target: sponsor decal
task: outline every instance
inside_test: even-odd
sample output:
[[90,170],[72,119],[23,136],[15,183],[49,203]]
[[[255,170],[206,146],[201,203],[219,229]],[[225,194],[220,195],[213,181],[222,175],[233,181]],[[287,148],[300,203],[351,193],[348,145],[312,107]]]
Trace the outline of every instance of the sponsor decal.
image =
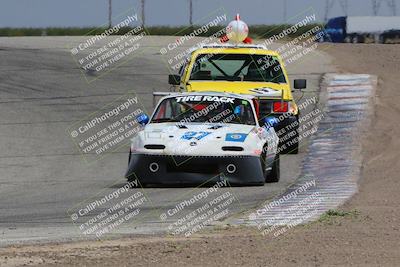
[[249,91],[259,94],[262,94],[268,96],[281,96],[281,91],[279,90],[274,89],[265,87],[261,87],[263,88],[258,88],[250,89]]
[[226,136],[225,141],[238,142],[244,142],[247,136],[247,134],[241,133],[230,133],[226,134]]
[[195,96],[192,95],[188,96],[180,96],[175,98],[177,103],[182,102],[215,102],[232,103],[233,105],[234,101],[234,98],[222,96],[210,96],[206,95],[206,96],[199,95]]
[[198,132],[194,131],[188,131],[190,132],[185,132],[181,138],[182,139],[187,140],[191,140],[195,139],[196,140],[200,140],[212,133],[211,132],[207,132],[201,131]]

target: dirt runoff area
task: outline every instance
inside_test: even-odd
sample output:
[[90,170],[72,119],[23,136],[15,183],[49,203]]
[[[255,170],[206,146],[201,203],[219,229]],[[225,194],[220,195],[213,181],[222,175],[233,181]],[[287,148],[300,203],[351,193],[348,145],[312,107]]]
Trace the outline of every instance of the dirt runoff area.
[[257,229],[239,228],[222,229],[188,238],[135,237],[113,240],[33,246],[16,246],[0,249],[0,266],[36,265],[45,266],[98,266],[230,266],[234,265],[249,266],[316,266],[339,265],[372,266],[398,266],[400,262],[400,166],[399,162],[400,144],[400,45],[358,45],[342,44],[330,46],[325,44],[321,47],[335,58],[335,63],[343,72],[376,74],[379,78],[379,84],[375,101],[375,110],[369,133],[363,139],[363,147],[364,161],[359,193],[334,213],[315,223],[296,227],[277,237],[269,236],[263,237]]

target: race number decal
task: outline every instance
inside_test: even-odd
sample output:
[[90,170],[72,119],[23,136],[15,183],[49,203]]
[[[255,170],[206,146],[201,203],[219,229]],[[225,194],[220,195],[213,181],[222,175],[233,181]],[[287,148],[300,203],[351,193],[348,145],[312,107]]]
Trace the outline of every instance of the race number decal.
[[265,87],[261,87],[263,88],[258,88],[250,89],[249,91],[256,93],[261,94],[268,96],[281,96],[281,91],[279,90],[274,89]]
[[200,140],[205,137],[212,133],[211,132],[207,132],[201,131],[197,132],[193,131],[188,132],[184,133],[181,139],[190,140],[194,139],[199,140]]

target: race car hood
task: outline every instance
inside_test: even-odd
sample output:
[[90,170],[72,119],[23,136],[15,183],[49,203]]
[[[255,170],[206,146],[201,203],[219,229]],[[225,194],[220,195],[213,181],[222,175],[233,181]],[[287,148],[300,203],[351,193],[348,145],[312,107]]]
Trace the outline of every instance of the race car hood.
[[[217,156],[230,154],[237,155],[253,155],[255,150],[262,148],[262,143],[255,129],[263,129],[252,125],[234,124],[222,124],[186,123],[181,125],[174,123],[149,123],[136,137],[132,139],[131,151],[150,154],[175,155],[204,156]],[[231,146],[243,148],[243,150],[237,151],[227,151],[222,149],[222,147],[233,147]]]
[[[256,82],[224,81],[189,81],[187,88],[188,91],[198,92],[205,91],[230,92],[228,93],[247,94],[251,95],[254,94],[258,94],[259,90],[264,88],[268,89],[272,89],[269,91],[278,91],[279,98],[281,97],[283,89],[283,98],[286,100],[291,100],[292,96],[290,92],[290,88],[289,84],[284,84],[261,82]],[[269,98],[267,94],[265,98]]]

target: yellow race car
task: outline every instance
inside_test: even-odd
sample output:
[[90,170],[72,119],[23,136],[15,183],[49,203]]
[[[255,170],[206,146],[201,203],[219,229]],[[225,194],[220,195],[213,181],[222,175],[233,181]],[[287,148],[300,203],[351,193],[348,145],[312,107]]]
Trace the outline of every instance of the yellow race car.
[[[272,123],[280,138],[279,153],[289,153],[294,154],[298,153],[298,126],[299,111],[293,97],[287,72],[279,54],[261,45],[240,44],[236,45],[224,44],[213,44],[204,46],[193,51],[190,56],[182,65],[178,75],[169,75],[169,84],[174,85],[174,91],[182,92],[186,91],[192,92],[212,91],[251,95],[256,96],[255,105],[260,123]],[[294,89],[301,89],[306,88],[306,80],[299,79],[294,81]]]

